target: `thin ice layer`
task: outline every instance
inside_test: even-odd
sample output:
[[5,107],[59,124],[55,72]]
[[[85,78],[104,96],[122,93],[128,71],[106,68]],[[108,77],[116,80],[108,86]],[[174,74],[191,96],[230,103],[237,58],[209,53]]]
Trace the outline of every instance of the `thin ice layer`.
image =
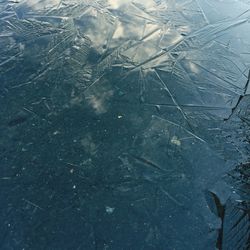
[[[28,0],[24,1],[4,1],[0,3],[0,101],[2,118],[0,124],[2,135],[0,142],[2,173],[0,179],[1,190],[5,190],[1,196],[1,247],[8,249],[43,249],[48,247],[54,249],[162,249],[209,249],[231,244],[229,239],[220,235],[231,235],[230,230],[237,221],[230,222],[232,211],[237,210],[237,218],[247,206],[243,204],[238,211],[236,198],[232,194],[236,188],[231,189],[222,183],[222,178],[235,166],[248,160],[248,108],[250,52],[249,21],[249,1],[142,1],[119,0],[97,1],[50,1]],[[223,219],[215,208],[218,204],[225,207]],[[247,230],[241,243],[244,247],[248,236]],[[244,229],[248,225],[244,216]],[[62,239],[67,242],[61,246]]]

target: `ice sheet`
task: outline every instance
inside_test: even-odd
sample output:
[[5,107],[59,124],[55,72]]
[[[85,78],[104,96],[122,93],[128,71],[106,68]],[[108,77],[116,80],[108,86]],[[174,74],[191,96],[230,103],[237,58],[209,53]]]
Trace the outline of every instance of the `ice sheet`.
[[9,1],[1,0],[0,5],[0,127],[0,186],[1,190],[0,249],[178,249],[247,249],[249,242],[249,194],[249,179],[248,170],[249,166],[250,116],[249,88],[250,70],[250,4],[249,0],[192,0],[188,1],[158,0],[95,0],[25,0]]

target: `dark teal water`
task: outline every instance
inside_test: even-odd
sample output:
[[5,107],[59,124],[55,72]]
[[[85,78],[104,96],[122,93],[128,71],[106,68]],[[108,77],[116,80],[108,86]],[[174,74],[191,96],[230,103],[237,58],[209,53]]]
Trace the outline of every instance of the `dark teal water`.
[[145,1],[115,0],[86,1],[82,0],[31,0],[9,1],[1,0],[0,5],[0,218],[0,249],[54,249],[97,250],[101,249],[122,250],[176,250],[249,249],[250,230],[249,223],[250,206],[249,191],[250,93],[249,81],[250,59],[250,2],[246,0],[196,1],[149,0]]

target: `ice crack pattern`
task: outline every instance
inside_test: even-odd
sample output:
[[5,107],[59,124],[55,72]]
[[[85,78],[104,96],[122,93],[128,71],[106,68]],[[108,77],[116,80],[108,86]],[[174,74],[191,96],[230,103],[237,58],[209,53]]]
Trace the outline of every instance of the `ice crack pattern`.
[[250,99],[250,0],[244,0],[94,0],[0,0],[0,132],[0,187],[1,191],[0,220],[0,249],[157,249],[169,250],[204,249],[249,249],[250,229],[249,185]]

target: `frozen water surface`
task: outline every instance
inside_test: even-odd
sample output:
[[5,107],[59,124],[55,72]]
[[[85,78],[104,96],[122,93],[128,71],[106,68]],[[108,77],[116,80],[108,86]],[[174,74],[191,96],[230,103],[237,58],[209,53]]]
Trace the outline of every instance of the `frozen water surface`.
[[250,172],[249,154],[250,130],[250,0],[144,0],[95,0],[18,0],[12,1],[0,0],[0,176],[0,249],[59,249],[164,250],[213,250],[250,249]]

